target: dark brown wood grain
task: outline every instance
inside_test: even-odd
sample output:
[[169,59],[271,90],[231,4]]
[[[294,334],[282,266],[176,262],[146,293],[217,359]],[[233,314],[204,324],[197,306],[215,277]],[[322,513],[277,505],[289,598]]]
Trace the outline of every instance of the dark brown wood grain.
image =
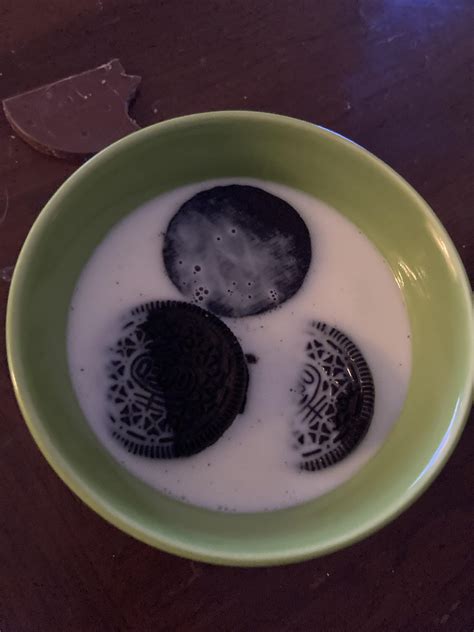
[[[284,113],[327,126],[359,142],[398,170],[429,202],[450,233],[472,278],[474,271],[473,109],[474,7],[472,0],[166,0],[82,0],[76,3],[59,0],[2,0],[0,7],[0,99],[120,57],[126,71],[144,78],[132,114],[142,126],[165,118],[198,111],[237,108]],[[473,587],[473,472],[474,452],[472,417],[452,458],[434,484],[415,505],[385,529],[357,545],[324,558],[284,568],[230,569],[189,562],[158,552],[117,531],[89,510],[60,482],[36,449],[16,406],[8,376],[2,336],[0,352],[0,632],[219,631],[429,631],[470,632],[474,630]],[[0,320],[3,327],[10,271],[33,220],[55,190],[77,166],[39,154],[17,138],[0,116]]]

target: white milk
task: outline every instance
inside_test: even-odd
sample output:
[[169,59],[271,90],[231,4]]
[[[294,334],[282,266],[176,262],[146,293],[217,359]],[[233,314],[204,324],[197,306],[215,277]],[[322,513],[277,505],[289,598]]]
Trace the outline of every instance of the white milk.
[[[197,505],[226,511],[255,511],[276,509],[301,503],[330,491],[356,473],[379,448],[401,411],[409,383],[411,360],[410,328],[401,293],[387,264],[372,244],[356,227],[337,212],[316,199],[295,190],[269,182],[233,179],[207,182],[180,188],[148,202],[115,226],[96,250],[82,272],[72,300],[68,329],[68,351],[71,376],[83,412],[99,438],[120,463],[139,478],[164,493]],[[215,444],[193,457],[170,460],[152,460],[131,455],[110,434],[106,419],[107,349],[118,338],[120,318],[125,311],[145,301],[183,298],[166,275],[161,255],[164,231],[180,205],[199,191],[221,184],[249,184],[260,187],[288,201],[302,216],[311,234],[313,254],[312,262],[303,286],[295,296],[277,309],[262,315],[224,320],[240,341],[244,352],[256,355],[259,362],[249,366],[250,384],[245,411]],[[290,433],[295,404],[289,389],[296,386],[301,371],[307,325],[310,320],[322,320],[344,331],[362,351],[372,371],[376,395],[373,421],[366,436],[356,449],[340,463],[318,472],[298,471]]]

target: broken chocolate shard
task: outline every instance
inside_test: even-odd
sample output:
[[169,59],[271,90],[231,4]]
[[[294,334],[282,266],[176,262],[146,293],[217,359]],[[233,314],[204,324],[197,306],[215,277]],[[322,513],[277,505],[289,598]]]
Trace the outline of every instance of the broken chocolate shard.
[[115,59],[98,67],[4,100],[3,107],[7,119],[12,127],[21,138],[39,151],[59,158],[86,157],[99,151],[115,141],[138,129],[137,123],[128,116],[128,106],[135,95],[141,79],[139,76],[127,75],[119,59]]

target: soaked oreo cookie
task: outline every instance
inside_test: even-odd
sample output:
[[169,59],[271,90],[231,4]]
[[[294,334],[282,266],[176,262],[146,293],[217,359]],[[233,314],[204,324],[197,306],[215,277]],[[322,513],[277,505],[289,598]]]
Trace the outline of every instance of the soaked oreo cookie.
[[365,435],[373,417],[375,394],[373,379],[369,366],[358,348],[344,333],[321,322],[313,322],[308,333],[309,337],[305,351],[305,361],[298,385],[298,409],[293,425],[293,431],[300,469],[312,471],[323,469],[343,459],[353,450]]
[[131,310],[125,320],[118,340],[111,350],[112,355],[108,367],[108,414],[112,435],[132,453],[149,458],[173,458],[196,454],[217,441],[244,408],[248,384],[248,372],[246,360],[238,341],[227,326],[215,316],[196,306],[180,302],[165,301],[145,303]]
[[182,205],[170,222],[165,235],[163,251],[164,264],[171,281],[187,299],[221,316],[240,317],[262,313],[279,305],[295,294],[303,283],[311,261],[312,254],[310,234],[303,220],[296,210],[285,201],[257,187],[240,185],[217,186],[196,194]]

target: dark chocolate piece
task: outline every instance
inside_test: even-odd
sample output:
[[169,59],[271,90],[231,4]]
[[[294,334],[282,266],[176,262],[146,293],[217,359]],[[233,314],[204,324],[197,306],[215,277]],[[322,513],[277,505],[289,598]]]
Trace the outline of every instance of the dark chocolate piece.
[[373,416],[375,393],[372,375],[369,367],[361,352],[351,340],[339,330],[321,322],[313,322],[309,332],[309,338],[305,352],[305,362],[298,386],[298,409],[293,426],[295,445],[299,455],[301,469],[312,471],[323,469],[341,460],[353,450],[365,435]]
[[236,338],[221,320],[199,307],[179,302],[149,302],[134,308],[127,317],[117,344],[113,348],[108,372],[109,381],[108,404],[112,435],[132,453],[149,458],[169,458],[187,456],[198,453],[215,442],[244,409],[248,384],[248,371],[244,355]]
[[118,59],[114,59],[108,63],[91,70],[58,81],[19,95],[8,98],[3,101],[3,107],[7,120],[20,137],[39,151],[60,158],[69,158],[94,154],[115,141],[140,128],[128,115],[128,106],[135,94],[141,78],[137,76],[127,75]]
[[302,285],[311,261],[311,242],[309,232],[303,220],[294,208],[283,200],[263,190],[252,186],[230,185],[217,187],[200,192],[184,203],[172,219],[166,232],[163,249],[164,264],[171,280],[185,297],[221,316],[238,317],[262,313],[279,305],[295,294]]

